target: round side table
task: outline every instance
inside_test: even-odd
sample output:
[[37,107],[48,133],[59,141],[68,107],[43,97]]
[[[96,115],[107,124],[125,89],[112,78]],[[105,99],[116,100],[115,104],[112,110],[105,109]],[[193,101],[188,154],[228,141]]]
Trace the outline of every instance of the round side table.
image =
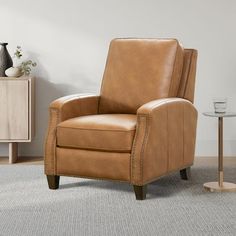
[[212,192],[216,191],[217,192],[232,192],[236,191],[236,184],[232,183],[224,182],[223,179],[224,179],[223,174],[223,118],[226,117],[236,117],[236,113],[230,112],[221,113],[209,112],[204,112],[203,115],[211,117],[217,117],[218,119],[218,182],[210,182],[206,183],[203,185],[205,189],[210,191]]

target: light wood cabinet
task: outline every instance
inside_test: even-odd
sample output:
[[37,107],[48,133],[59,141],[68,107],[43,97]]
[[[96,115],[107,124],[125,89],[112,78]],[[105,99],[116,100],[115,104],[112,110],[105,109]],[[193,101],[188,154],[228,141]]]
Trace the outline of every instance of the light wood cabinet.
[[14,163],[17,158],[17,143],[22,142],[31,142],[32,138],[34,134],[34,98],[34,78],[30,77],[22,77],[18,78],[8,77],[0,77],[0,142],[5,142],[9,143],[9,162]]

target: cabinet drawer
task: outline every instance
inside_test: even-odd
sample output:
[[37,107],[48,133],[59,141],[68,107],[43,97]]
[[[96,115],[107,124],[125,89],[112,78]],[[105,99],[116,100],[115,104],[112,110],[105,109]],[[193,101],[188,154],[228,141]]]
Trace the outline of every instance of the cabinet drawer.
[[6,80],[0,80],[0,140],[27,140],[29,137],[29,80],[10,80],[4,79]]

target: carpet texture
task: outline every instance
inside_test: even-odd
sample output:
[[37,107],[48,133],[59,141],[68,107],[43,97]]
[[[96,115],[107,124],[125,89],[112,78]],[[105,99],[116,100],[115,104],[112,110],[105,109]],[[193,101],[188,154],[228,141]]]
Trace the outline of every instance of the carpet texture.
[[[148,193],[146,201],[136,201],[132,188],[129,184],[73,178],[62,177],[60,189],[54,191],[48,189],[42,166],[6,165],[0,167],[0,236],[7,236],[48,236],[72,236],[86,236],[95,235],[108,236],[145,235],[149,236],[156,235],[224,235],[236,235],[236,193],[210,193],[203,190],[202,186],[204,182],[215,180],[217,176],[215,168],[206,168],[202,167],[192,168],[192,181],[181,180],[178,173],[164,177],[152,184],[148,184]],[[236,173],[234,168],[225,169],[225,177],[227,181],[236,182]]]

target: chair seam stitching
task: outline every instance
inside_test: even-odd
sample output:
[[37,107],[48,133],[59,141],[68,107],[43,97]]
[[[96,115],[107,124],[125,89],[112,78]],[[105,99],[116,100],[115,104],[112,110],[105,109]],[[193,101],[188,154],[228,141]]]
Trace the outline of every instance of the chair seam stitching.
[[191,53],[189,67],[187,75],[187,79],[186,83],[184,87],[184,92],[183,96],[185,99],[187,87],[189,82],[189,77],[192,65],[192,63],[193,51],[191,51]]
[[90,131],[88,130],[97,131],[103,131],[108,132],[106,131],[111,132],[130,132],[135,131],[135,129],[124,131],[126,130],[112,130],[98,129],[91,129],[87,128],[89,129],[80,128],[70,127],[65,127],[59,126],[56,128],[62,129],[60,128],[65,129],[74,129],[78,130],[77,129],[82,130],[86,130]]
[[57,147],[61,147],[64,148],[68,147],[80,149],[91,149],[98,150],[102,150],[106,151],[104,150],[110,151],[108,150],[117,151],[115,150],[120,151],[129,151],[132,149],[128,148],[130,149],[124,149],[126,150],[122,149],[104,148],[96,148],[89,146],[82,146],[84,147],[77,145],[79,146],[69,145],[64,145],[66,146],[58,144],[57,143]]
[[177,48],[174,61],[173,67],[172,71],[170,84],[168,92],[168,96],[170,96],[170,91],[172,90],[173,82],[173,75],[175,70],[177,57],[178,50],[179,52],[178,42],[176,42],[177,44],[176,48],[177,46]]

